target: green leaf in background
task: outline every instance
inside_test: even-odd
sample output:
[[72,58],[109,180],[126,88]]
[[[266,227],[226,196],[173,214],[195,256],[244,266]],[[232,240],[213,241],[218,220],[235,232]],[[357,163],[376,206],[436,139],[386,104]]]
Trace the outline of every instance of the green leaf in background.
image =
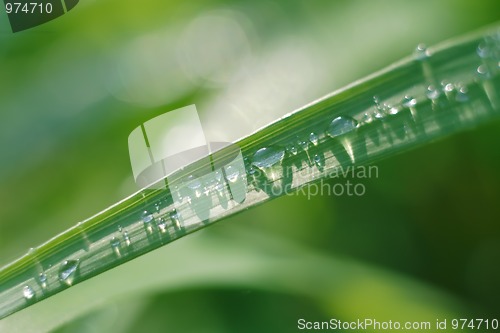
[[[22,250],[39,243],[66,227],[132,192],[125,142],[129,131],[142,121],[172,108],[205,100],[208,119],[222,119],[216,115],[224,111],[228,119],[249,119],[246,134],[306,102],[400,57],[421,41],[431,43],[495,20],[495,4],[484,2],[472,9],[458,2],[439,4],[392,4],[387,15],[377,16],[376,6],[361,3],[312,5],[300,3],[284,6],[257,2],[253,6],[215,4],[211,7],[182,9],[186,19],[168,23],[167,29],[156,25],[154,18],[166,13],[142,8],[110,46],[109,37],[123,22],[120,15],[108,22],[113,28],[83,26],[77,19],[65,23],[67,27],[38,42],[43,47],[37,48],[33,36],[28,34],[4,48],[2,101],[5,107],[2,175],[2,195],[9,204],[2,206],[3,223],[2,244],[6,262]],[[463,313],[494,313],[495,271],[489,264],[498,256],[498,229],[491,222],[496,213],[495,202],[498,178],[493,170],[498,156],[490,149],[495,128],[477,131],[416,152],[398,165],[397,159],[379,166],[382,174],[385,166],[390,172],[376,180],[368,180],[376,192],[360,198],[330,197],[314,199],[315,209],[308,209],[306,197],[280,199],[283,207],[269,204],[238,216],[241,221],[263,221],[256,226],[267,234],[280,236],[322,250],[325,256],[343,256],[373,263],[437,286],[462,298],[467,306]],[[232,58],[241,60],[221,64],[209,57],[205,67],[195,68],[188,58],[176,66],[177,53],[204,49],[199,36],[204,27],[224,27],[228,18],[239,23],[246,39],[238,39],[238,29],[231,37],[244,42]],[[333,316],[349,319],[364,315],[356,303],[355,291],[346,288],[345,302],[314,300],[312,286],[306,297],[323,310],[310,313],[311,319],[323,320]],[[205,317],[214,331],[232,331],[223,314],[224,299],[204,308],[221,309]],[[160,293],[156,298],[142,293],[140,306],[121,309],[122,313],[135,312],[139,322],[161,301]],[[274,319],[291,323],[290,330],[294,330],[297,319],[291,308],[284,306]],[[36,63],[14,56],[24,54],[27,47],[40,50],[44,60]],[[111,3],[87,5],[85,15],[96,16],[110,10]],[[358,281],[359,293],[365,284],[364,299],[376,300],[379,289]],[[395,299],[382,304],[388,317],[399,317]],[[273,278],[284,284],[300,269],[298,264],[287,276],[268,277],[263,284],[272,285]],[[161,316],[150,314],[152,331],[166,328]],[[326,267],[337,264],[317,264],[308,270],[333,276]],[[254,330],[265,330],[249,317],[260,315],[256,310],[247,312]],[[95,305],[81,308],[75,315],[99,308]],[[290,294],[302,295],[298,285],[291,285]],[[99,315],[91,315],[82,322],[98,322]],[[138,330],[132,320],[122,331]],[[360,30],[340,28],[349,26],[348,16]],[[48,313],[37,315],[30,317],[51,321]],[[165,67],[147,67],[158,62],[159,58],[164,59]],[[478,91],[474,83],[469,91],[476,101]],[[365,273],[375,286],[378,274]],[[476,156],[472,165],[458,157]],[[368,313],[381,305],[368,302]],[[239,73],[246,68],[251,75],[243,79]],[[450,307],[438,315],[458,313]],[[215,232],[206,229],[200,236],[209,237]],[[191,268],[202,263],[192,256]],[[176,89],[165,89],[165,84],[174,82]],[[467,13],[467,19],[457,20],[460,12]],[[18,97],[32,90],[29,100]],[[402,287],[394,295],[403,295],[408,288]],[[390,34],[395,23],[403,28]],[[174,44],[179,45],[180,51],[169,52]],[[481,95],[481,104],[491,99],[486,95]],[[147,10],[148,21],[138,19]],[[166,47],[157,41],[175,41]],[[15,322],[16,315],[0,323]],[[49,72],[52,79],[53,85],[46,85]],[[422,163],[432,165],[432,170],[422,168]],[[229,242],[226,251],[232,251],[235,245]],[[185,295],[196,302],[196,293]],[[62,293],[72,294],[80,285]],[[34,117],[27,116],[28,110],[35,110]],[[73,78],[79,78],[76,85],[69,85]],[[360,276],[354,270],[348,279]],[[290,207],[290,200],[295,200],[297,208]],[[451,68],[433,66],[447,72]],[[39,309],[47,300],[31,308]],[[436,188],[448,194],[437,195]],[[226,280],[217,285],[227,288]],[[294,304],[307,303],[296,298]],[[468,224],[477,219],[474,229]],[[248,20],[235,20],[242,15]],[[207,293],[198,293],[202,300]],[[82,41],[77,45],[72,38]]]

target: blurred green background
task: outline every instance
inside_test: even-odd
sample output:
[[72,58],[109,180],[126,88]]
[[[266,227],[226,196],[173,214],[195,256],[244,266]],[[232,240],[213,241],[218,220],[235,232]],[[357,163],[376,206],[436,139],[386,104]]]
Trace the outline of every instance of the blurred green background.
[[[127,136],[139,123],[175,108],[195,103],[206,122],[217,123],[220,131],[209,135],[235,138],[252,132],[273,119],[406,56],[421,42],[431,45],[500,20],[499,1],[241,1],[208,0],[204,2],[83,0],[75,9],[54,21],[24,32],[12,34],[4,11],[0,15],[0,265],[6,264],[51,237],[135,191],[127,149]],[[55,329],[60,332],[296,332],[298,318],[316,321],[373,318],[379,320],[432,320],[446,318],[499,318],[500,308],[500,178],[499,123],[493,123],[378,163],[379,178],[362,180],[367,190],[363,197],[303,196],[283,197],[233,217],[75,287],[5,320],[17,323],[20,331]]]

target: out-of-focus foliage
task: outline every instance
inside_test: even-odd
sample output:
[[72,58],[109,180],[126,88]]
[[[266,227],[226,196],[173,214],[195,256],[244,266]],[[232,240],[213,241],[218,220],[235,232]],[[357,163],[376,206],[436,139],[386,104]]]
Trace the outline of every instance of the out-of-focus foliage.
[[[88,0],[57,20],[25,32],[11,34],[4,12],[0,16],[0,259],[1,265],[135,190],[126,147],[128,133],[141,122],[165,111],[195,102],[207,121],[219,123],[223,131],[209,134],[214,138],[231,139],[254,131],[265,123],[410,53],[419,42],[431,44],[499,20],[497,1],[426,1],[416,2],[380,1],[194,2]],[[410,320],[456,314],[489,316],[498,313],[500,241],[499,211],[500,167],[498,124],[492,124],[378,164],[380,177],[364,181],[368,191],[364,197],[285,197],[242,214],[95,279],[4,320],[22,327],[54,328],[65,323],[60,331],[93,331],[113,327],[113,332],[158,331],[248,331],[293,331],[299,318],[312,320],[353,319],[371,316],[381,320],[406,318]],[[61,317],[70,302],[74,310]]]

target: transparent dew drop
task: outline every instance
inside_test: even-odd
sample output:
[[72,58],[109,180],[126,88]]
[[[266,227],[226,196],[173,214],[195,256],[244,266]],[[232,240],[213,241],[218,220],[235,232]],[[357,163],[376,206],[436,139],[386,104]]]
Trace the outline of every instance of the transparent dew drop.
[[362,123],[364,123],[368,124],[372,122],[374,120],[371,113],[369,112],[365,112],[362,117]]
[[309,142],[305,140],[299,139],[297,139],[297,144],[302,150],[307,152],[309,148]]
[[164,218],[159,218],[157,221],[158,230],[163,234],[167,232],[167,224]]
[[457,102],[464,103],[469,101],[468,90],[469,89],[465,86],[461,86],[457,88],[457,92],[455,98]]
[[42,272],[38,276],[38,280],[42,288],[45,289],[47,286],[47,278],[46,274]]
[[477,73],[479,78],[483,80],[486,80],[491,78],[492,77],[491,73],[488,69],[486,65],[482,64],[484,65],[480,65],[477,69]]
[[445,83],[444,85],[444,89],[445,93],[450,93],[454,91],[454,85],[451,83]]
[[177,230],[180,230],[181,228],[181,217],[179,213],[175,210],[174,210],[168,214],[173,224]]
[[379,119],[383,118],[383,117],[386,112],[386,109],[389,107],[385,104],[383,104],[380,102],[380,98],[377,96],[373,96],[373,98],[376,108],[373,112],[373,116],[375,119]]
[[153,233],[153,229],[152,222],[154,219],[153,215],[150,212],[146,210],[147,211],[143,211],[142,216],[144,227],[149,234],[151,234]]
[[438,99],[441,95],[441,91],[433,85],[429,85],[427,88],[426,92],[426,96],[431,100],[434,101]]
[[317,146],[319,141],[319,138],[317,134],[313,132],[311,132],[309,136],[309,141],[315,146]]
[[396,107],[390,107],[388,111],[388,114],[391,115],[395,115],[399,113],[399,109]]
[[320,170],[324,167],[325,163],[324,156],[321,154],[315,154],[313,158],[315,164]]
[[120,249],[121,243],[119,239],[115,237],[114,237],[110,240],[110,244],[113,251],[117,257],[121,257],[121,254]]
[[379,111],[378,109],[373,111],[373,117],[378,120],[383,119],[384,117],[385,110],[384,109],[380,110]]
[[29,286],[27,285],[23,287],[23,296],[27,301],[32,300],[35,296],[35,291]]
[[123,238],[127,247],[131,245],[131,240],[129,236],[127,231],[124,231],[123,234]]
[[143,221],[145,224],[149,223],[153,220],[153,216],[149,211],[145,210],[146,211],[143,211],[141,216]]
[[333,138],[346,134],[354,130],[358,127],[358,122],[354,118],[347,116],[340,116],[332,120],[326,131],[327,135]]
[[430,53],[425,44],[421,43],[419,44],[418,44],[415,50],[415,59],[421,61],[428,59],[430,57]]
[[61,265],[59,272],[59,280],[68,286],[72,285],[76,276],[79,264],[79,260],[65,260]]
[[485,42],[480,42],[477,48],[477,53],[479,57],[483,59],[488,58],[491,56],[491,50],[489,45]]
[[256,152],[253,156],[252,161],[252,165],[258,168],[265,168],[273,166],[282,163],[284,156],[284,150],[281,148],[273,146],[265,147],[258,150]]
[[240,173],[239,169],[231,165],[228,165],[225,169],[226,179],[230,182],[234,183],[239,180],[238,179],[240,175]]
[[411,108],[416,106],[417,102],[418,101],[414,98],[410,96],[404,96],[404,97],[401,102],[401,103],[404,107]]
[[281,147],[273,146],[268,146],[260,149],[256,151],[252,158],[252,165],[256,167],[262,171],[269,180],[273,181],[278,179],[282,177],[283,173],[282,161],[283,161],[285,155],[285,151]]
[[297,155],[298,151],[298,150],[296,146],[292,144],[293,145],[289,145],[286,147],[286,151],[291,155]]

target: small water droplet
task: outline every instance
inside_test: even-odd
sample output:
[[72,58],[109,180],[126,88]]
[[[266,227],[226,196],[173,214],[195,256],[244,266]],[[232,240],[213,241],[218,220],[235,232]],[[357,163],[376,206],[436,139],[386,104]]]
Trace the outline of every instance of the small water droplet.
[[123,238],[127,246],[130,246],[131,244],[131,240],[129,236],[127,231],[124,231],[123,234]]
[[297,142],[297,144],[302,150],[307,152],[309,148],[309,142],[305,140],[299,139],[298,137]]
[[229,166],[225,167],[226,179],[231,182],[233,183],[237,181],[239,176],[240,176],[240,172],[239,169],[231,165],[227,165]]
[[143,223],[145,228],[149,234],[152,234],[153,231],[152,222],[154,218],[152,214],[149,211],[145,210],[147,211],[143,211],[142,216]]
[[373,116],[375,119],[379,119],[379,120],[383,118],[384,118],[384,116],[385,110],[374,110],[373,112]]
[[419,44],[418,44],[415,50],[415,59],[421,61],[425,60],[430,57],[430,53],[425,44],[421,43]]
[[142,212],[142,218],[143,222],[147,224],[148,223],[150,223],[153,219],[153,215],[148,211],[146,210]]
[[457,102],[463,103],[467,102],[469,99],[468,92],[468,88],[465,86],[461,86],[457,88],[456,98],[455,96]]
[[121,243],[119,239],[115,237],[114,237],[110,240],[110,244],[113,251],[116,255],[117,257],[121,257],[120,247]]
[[324,158],[322,154],[315,154],[313,158],[315,165],[321,170],[324,166],[325,163]]
[[30,286],[26,285],[23,289],[23,296],[27,301],[32,300],[35,296],[35,292]]
[[326,131],[327,135],[328,135],[333,138],[350,132],[356,129],[358,125],[358,123],[354,118],[347,116],[340,116],[332,120]]
[[173,212],[170,212],[169,216],[173,223],[176,229],[179,230],[181,229],[181,217],[179,213],[175,210],[171,211]]
[[380,98],[377,96],[373,96],[373,98],[376,108],[373,112],[372,114],[375,119],[379,119],[383,118],[383,117],[386,112],[386,109],[389,107],[385,104],[383,104],[380,102]]
[[159,218],[157,221],[157,226],[161,233],[166,233],[167,231],[167,224],[164,218]]
[[313,132],[311,132],[309,136],[309,141],[315,146],[317,146],[319,141],[319,139],[317,134]]
[[391,115],[395,115],[399,113],[399,109],[395,107],[390,107],[389,111],[388,109],[388,114]]
[[362,117],[362,122],[365,123],[369,124],[370,123],[374,120],[371,113],[369,112],[365,112]]
[[296,146],[292,144],[293,145],[288,145],[286,148],[287,152],[291,155],[297,155],[298,151],[297,147]]
[[491,50],[489,45],[485,42],[480,42],[477,48],[477,53],[479,57],[485,59],[485,58],[489,58],[491,54]]
[[451,83],[445,83],[444,85],[444,89],[445,93],[449,93],[453,92],[454,88],[454,85]]
[[416,106],[417,102],[418,101],[414,98],[410,96],[404,96],[404,97],[401,102],[404,107],[411,108],[415,106]]
[[79,260],[65,260],[61,265],[59,272],[59,280],[69,286],[73,284],[78,268],[79,264]]
[[38,280],[42,288],[45,289],[47,286],[47,278],[46,274],[42,272],[38,276]]
[[440,96],[441,95],[441,91],[433,85],[430,85],[427,87],[426,96],[433,101],[437,100]]
[[477,73],[480,79],[489,79],[492,77],[491,73],[487,67],[487,66],[483,64],[484,65],[480,65],[477,69]]

